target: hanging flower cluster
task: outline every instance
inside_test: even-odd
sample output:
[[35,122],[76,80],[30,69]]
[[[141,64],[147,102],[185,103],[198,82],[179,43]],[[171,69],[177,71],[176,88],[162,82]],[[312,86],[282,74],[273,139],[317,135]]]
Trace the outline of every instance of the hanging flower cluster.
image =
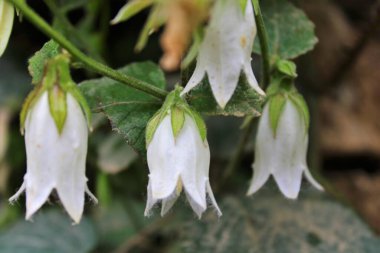
[[[150,120],[146,127],[146,143],[149,177],[145,215],[149,216],[157,203],[161,203],[161,216],[165,215],[172,207],[183,191],[191,207],[200,219],[210,204],[214,208],[218,217],[222,215],[213,194],[209,180],[210,152],[206,136],[206,126],[200,114],[187,104],[185,95],[207,78],[214,97],[220,109],[224,109],[231,99],[239,83],[239,79],[243,75],[252,89],[259,95],[264,96],[264,92],[258,85],[251,66],[251,54],[256,33],[256,25],[252,3],[248,0],[147,0],[132,0],[127,3],[111,23],[117,23],[127,19],[148,6],[154,6],[138,44],[138,48],[143,48],[150,32],[163,24],[167,23],[161,43],[165,52],[161,63],[166,69],[171,69],[178,65],[192,34],[201,23],[207,19],[208,10],[212,7],[209,23],[199,44],[195,54],[197,60],[195,69],[184,88],[178,86],[167,96],[162,106]],[[21,113],[21,127],[25,135],[27,159],[27,169],[22,186],[9,201],[14,202],[25,190],[26,196],[26,218],[30,219],[35,212],[47,201],[52,191],[56,190],[59,198],[68,213],[75,223],[79,222],[83,213],[85,194],[89,195],[92,200],[97,201],[87,187],[85,172],[90,111],[85,100],[71,78],[69,66],[69,56],[64,52],[49,58],[45,63],[42,81],[35,88],[27,98]],[[308,139],[309,116],[306,103],[294,86],[296,75],[295,65],[287,61],[278,61],[273,74],[273,80],[267,91],[267,98],[258,127],[255,149],[254,175],[248,191],[248,196],[259,190],[272,174],[284,196],[295,200],[299,193],[303,174],[319,190],[324,189],[313,178],[308,169],[306,162]],[[14,13],[13,6],[4,0],[0,0],[0,56],[4,50],[10,34]]]

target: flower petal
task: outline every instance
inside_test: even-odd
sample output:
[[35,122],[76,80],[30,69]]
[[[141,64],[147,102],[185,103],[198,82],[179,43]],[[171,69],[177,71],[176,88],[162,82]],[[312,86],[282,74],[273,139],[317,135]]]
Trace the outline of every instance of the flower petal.
[[56,144],[58,140],[58,132],[53,119],[50,115],[47,92],[44,92],[30,111],[26,119],[25,130],[25,141],[27,157],[27,172],[24,178],[26,193],[26,210],[27,208],[26,218],[29,219],[44,203],[46,201],[52,190],[56,185],[56,172],[59,161],[55,153],[56,148]]
[[14,8],[12,4],[4,0],[0,0],[0,57],[4,53],[10,37],[13,25],[14,17]]
[[[184,149],[174,141],[170,117],[166,116],[157,128],[152,140],[147,149],[147,159],[150,172],[149,176],[152,189],[152,199],[164,199],[170,196],[174,191],[178,181],[182,163],[187,163],[186,154],[187,153],[186,144]],[[182,161],[184,156],[186,161]]]
[[150,216],[151,214],[151,210],[153,207],[157,202],[157,200],[153,198],[152,193],[152,189],[150,179],[147,188],[147,202],[144,214],[146,216]]
[[209,181],[208,181],[206,185],[206,190],[208,194],[210,200],[217,213],[217,214],[219,217],[222,216],[222,213],[216,201],[210,184]]
[[304,171],[305,171],[305,175],[308,181],[317,189],[321,191],[325,191],[324,190],[323,186],[318,183],[313,177],[310,172],[308,168],[305,168]]
[[71,94],[67,94],[67,108],[68,114],[61,134],[58,138],[55,148],[55,153],[57,153],[56,169],[56,188],[61,201],[66,210],[74,221],[78,224],[82,215],[84,206],[84,200],[87,180],[85,174],[87,150],[88,131],[86,119],[78,103]]
[[279,187],[285,196],[292,199],[297,198],[302,179],[302,173],[306,165],[306,154],[308,137],[305,131],[305,125],[300,115],[294,105],[288,100],[285,105],[284,110],[280,118],[279,123],[274,141],[276,143],[273,155],[276,157],[276,162],[272,168],[272,172]]
[[180,195],[176,193],[178,192],[173,192],[170,196],[162,201],[161,216],[163,216],[167,214],[167,213],[172,207],[177,200],[179,196]]
[[207,141],[203,142],[199,133],[199,131],[194,121],[190,116],[186,115],[185,118],[185,122],[182,130],[177,138],[177,145],[180,147],[188,147],[182,151],[184,151],[182,157],[179,161],[181,164],[181,178],[185,190],[187,194],[191,199],[191,202],[195,202],[200,207],[205,210],[207,206],[206,199],[206,182],[208,181],[208,177],[210,161],[210,150]]
[[256,26],[251,3],[247,3],[246,14],[243,15],[239,3],[235,0],[216,1],[213,9],[210,23],[206,31],[205,37],[200,47],[199,54],[197,60],[197,68],[183,92],[187,92],[196,85],[194,81],[200,82],[200,73],[206,72],[215,98],[220,107],[224,108],[232,96],[236,88],[241,73],[243,69],[248,75],[249,83],[257,89],[262,92],[255,84],[252,70],[248,71],[245,67],[250,65],[251,57],[251,51],[256,33]]
[[254,170],[254,175],[252,180],[250,184],[249,191],[248,189],[247,195],[251,195],[258,191],[265,183],[268,179],[270,175],[270,171],[269,168],[261,166],[257,166],[253,165],[252,167]]

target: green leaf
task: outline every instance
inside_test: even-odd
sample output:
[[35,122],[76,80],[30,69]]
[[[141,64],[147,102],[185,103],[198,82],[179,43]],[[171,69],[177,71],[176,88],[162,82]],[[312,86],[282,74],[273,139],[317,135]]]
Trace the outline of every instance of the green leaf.
[[[263,0],[265,1],[260,1],[265,25],[267,30],[270,52],[272,58],[293,59],[313,49],[318,40],[315,35],[314,30],[315,26],[308,18],[303,11],[296,7],[287,0]],[[260,49],[258,39],[254,46],[254,53],[260,53]]]
[[174,138],[176,138],[182,129],[185,121],[185,114],[183,110],[175,106],[171,110],[171,122],[173,134]]
[[269,114],[270,122],[274,137],[275,135],[276,137],[277,128],[283,111],[285,107],[286,102],[286,98],[283,94],[279,94],[273,97],[268,101],[269,105]]
[[191,220],[186,226],[181,228],[182,235],[181,248],[178,252],[191,253],[195,252],[200,253],[216,252],[221,253],[263,253],[267,252],[278,253],[308,252],[313,253],[378,253],[380,246],[380,241],[352,210],[332,200],[322,193],[316,193],[309,189],[302,193],[298,201],[291,201],[284,198],[281,194],[262,190],[252,198],[244,197],[229,197],[220,205],[224,215],[220,219],[212,212],[207,213],[201,222]]
[[125,21],[129,19],[141,11],[153,4],[154,0],[134,0],[127,2],[119,11],[117,15],[111,22],[111,24],[116,24]]
[[32,82],[33,84],[37,84],[41,82],[43,77],[45,64],[47,60],[48,60],[56,56],[60,53],[59,46],[55,41],[51,40],[50,41],[44,44],[44,46],[29,59],[29,64],[28,68],[31,76],[32,76]]
[[208,78],[204,78],[202,82],[189,93],[188,101],[190,105],[194,107],[198,112],[203,113],[210,115],[216,115],[233,116],[242,117],[248,115],[259,116],[262,109],[262,105],[264,101],[264,97],[259,94],[254,90],[250,87],[245,78],[246,77],[241,77],[238,85],[233,96],[224,109],[224,110],[219,107],[214,97],[209,83]]
[[[128,143],[138,152],[145,157],[145,128],[150,118],[160,109],[162,102],[156,98],[145,93],[129,87],[123,84],[109,78],[102,78],[85,81],[78,85],[86,99],[90,107],[94,111],[100,111],[104,113],[111,122],[113,129],[120,133],[126,138]],[[165,89],[166,83],[164,75],[156,64],[149,62],[136,63],[131,64],[119,70],[120,73],[125,74],[150,83],[160,88]]]
[[10,228],[3,231],[0,235],[0,252],[5,253],[70,253],[74,252],[79,253],[84,253],[91,252],[97,244],[97,237],[95,233],[94,227],[90,220],[83,218],[79,225],[73,226],[69,217],[61,211],[48,211],[35,214],[34,222],[20,221]]
[[295,78],[298,76],[297,73],[296,65],[294,62],[286,60],[279,60],[276,65],[277,70],[282,74],[283,74],[291,78]]

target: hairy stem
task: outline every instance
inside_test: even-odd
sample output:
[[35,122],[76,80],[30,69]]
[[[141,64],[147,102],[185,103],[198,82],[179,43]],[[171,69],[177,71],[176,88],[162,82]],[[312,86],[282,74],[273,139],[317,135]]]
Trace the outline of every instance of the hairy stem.
[[85,67],[99,74],[103,75],[120,82],[124,84],[133,88],[137,89],[161,99],[165,98],[168,92],[143,81],[137,79],[120,73],[113,69],[89,57],[82,52],[60,33],[55,30],[44,20],[26,4],[25,0],[7,0],[10,2],[17,8],[20,13],[44,33],[49,37],[53,39],[76,58],[78,60],[83,63]]

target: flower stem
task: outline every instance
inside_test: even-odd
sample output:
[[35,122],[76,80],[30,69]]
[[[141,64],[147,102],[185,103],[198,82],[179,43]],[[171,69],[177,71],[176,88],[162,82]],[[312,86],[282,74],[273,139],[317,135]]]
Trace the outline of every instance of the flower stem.
[[262,76],[262,83],[263,89],[266,89],[270,83],[270,70],[271,72],[270,64],[270,60],[269,47],[268,38],[261,10],[259,3],[259,0],[252,0],[253,8],[254,6],[256,24],[257,24],[258,35],[260,44],[262,60],[263,75]]
[[30,8],[24,0],[7,0],[10,2],[17,8],[19,12],[44,33],[49,37],[53,39],[76,58],[81,62],[88,68],[93,71],[122,83],[133,88],[137,89],[161,99],[164,99],[168,93],[164,90],[163,90],[143,81],[137,79],[130,76],[124,75],[109,67],[101,63],[94,60],[86,55],[81,51],[60,33],[55,30],[44,20],[35,12]]

